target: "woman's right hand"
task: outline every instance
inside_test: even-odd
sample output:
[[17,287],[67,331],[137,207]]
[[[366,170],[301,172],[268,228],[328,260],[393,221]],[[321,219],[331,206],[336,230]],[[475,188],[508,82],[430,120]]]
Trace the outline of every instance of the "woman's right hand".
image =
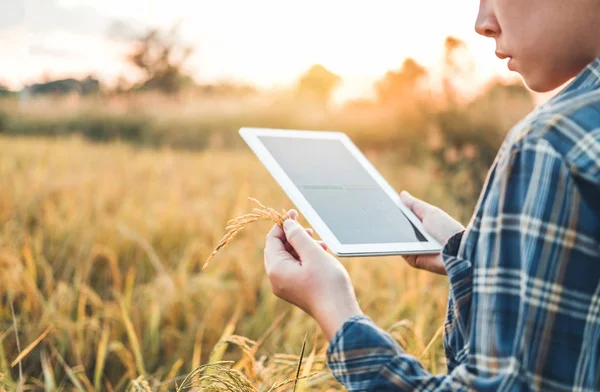
[[[449,239],[456,234],[464,230],[464,226],[442,210],[419,199],[411,195],[404,190],[400,195],[402,201],[407,207],[411,209],[423,224],[425,230],[441,244],[445,246]],[[404,257],[410,266],[415,268],[425,270],[446,276],[446,272],[441,254],[424,254],[422,255],[405,255]]]

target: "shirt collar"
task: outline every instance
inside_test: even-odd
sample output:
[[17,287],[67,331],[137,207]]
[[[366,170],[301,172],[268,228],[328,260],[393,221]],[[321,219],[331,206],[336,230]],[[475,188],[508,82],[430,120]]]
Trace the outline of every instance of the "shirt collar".
[[577,95],[583,92],[588,92],[596,90],[600,90],[600,56],[593,61],[583,70],[561,91],[552,99],[547,103],[551,104],[563,101],[573,95]]
[[589,90],[593,90],[600,87],[600,56],[591,63],[577,76],[573,82],[574,88],[584,88]]

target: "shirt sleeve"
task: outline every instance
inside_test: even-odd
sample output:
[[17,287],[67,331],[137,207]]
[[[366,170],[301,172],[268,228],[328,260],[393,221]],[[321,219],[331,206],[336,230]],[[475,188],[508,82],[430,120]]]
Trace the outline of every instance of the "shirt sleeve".
[[[595,369],[576,369],[581,349],[585,344],[583,331],[593,322],[592,331],[600,331],[597,314],[591,318],[598,295],[595,291],[600,280],[599,249],[591,231],[598,229],[598,222],[589,221],[597,215],[582,202],[568,165],[546,140],[524,142],[506,153],[504,165],[493,180],[489,198],[483,206],[474,262],[450,255],[444,257],[451,287],[449,302],[449,329],[456,330],[453,336],[459,341],[451,343],[448,374],[435,375],[428,373],[416,358],[406,353],[391,336],[364,315],[352,317],[334,334],[327,351],[327,362],[335,377],[350,391],[439,391],[562,390],[578,384],[574,377],[594,377]],[[453,347],[463,352],[453,352]]]
[[460,362],[465,353],[464,349],[466,340],[468,336],[468,323],[465,322],[468,318],[471,306],[472,292],[472,266],[471,261],[458,257],[459,250],[465,231],[462,231],[452,236],[444,248],[442,254],[444,261],[446,272],[450,283],[446,316],[444,327],[444,346],[447,363],[448,371],[452,371]]
[[452,256],[457,256],[460,245],[465,232],[465,230],[462,230],[454,235],[449,239],[447,243],[444,247],[443,252],[445,255]]

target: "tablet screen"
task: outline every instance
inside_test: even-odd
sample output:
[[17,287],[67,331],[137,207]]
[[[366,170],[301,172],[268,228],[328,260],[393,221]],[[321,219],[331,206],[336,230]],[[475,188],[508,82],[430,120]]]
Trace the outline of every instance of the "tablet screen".
[[337,238],[341,244],[370,244],[412,242],[426,242],[425,238],[408,219],[402,211],[369,174],[340,140],[295,138],[276,136],[258,136],[262,143]]

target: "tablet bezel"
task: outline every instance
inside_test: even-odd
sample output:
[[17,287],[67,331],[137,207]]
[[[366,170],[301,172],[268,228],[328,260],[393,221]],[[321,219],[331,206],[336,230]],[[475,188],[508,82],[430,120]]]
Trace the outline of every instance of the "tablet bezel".
[[[243,127],[239,131],[240,135],[302,214],[325,242],[332,253],[339,257],[415,254],[432,254],[441,252],[442,246],[424,228],[421,222],[410,209],[403,204],[398,194],[344,132],[326,131]],[[342,244],[332,232],[271,154],[260,140],[258,136],[271,136],[297,138],[340,140],[344,145],[406,216],[415,226],[425,238],[427,242],[413,242],[370,244]]]

